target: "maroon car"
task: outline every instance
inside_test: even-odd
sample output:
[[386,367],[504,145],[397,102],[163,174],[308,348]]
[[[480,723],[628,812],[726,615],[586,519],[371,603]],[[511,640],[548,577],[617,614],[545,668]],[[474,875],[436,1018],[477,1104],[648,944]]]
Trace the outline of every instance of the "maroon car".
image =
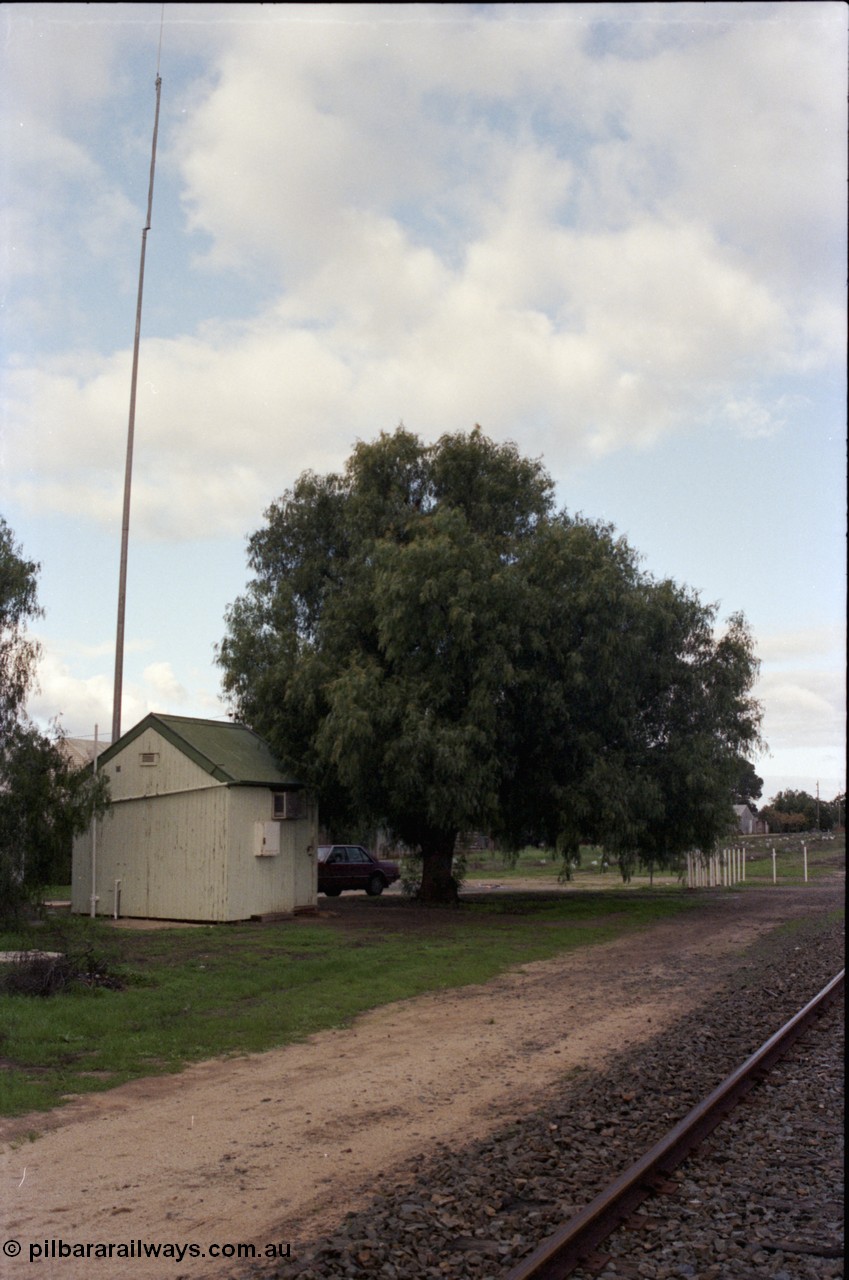
[[318,891],[328,896],[337,896],[344,890],[363,890],[371,896],[379,896],[386,887],[399,879],[400,871],[395,863],[377,859],[360,845],[334,844],[319,847],[317,853],[318,879]]

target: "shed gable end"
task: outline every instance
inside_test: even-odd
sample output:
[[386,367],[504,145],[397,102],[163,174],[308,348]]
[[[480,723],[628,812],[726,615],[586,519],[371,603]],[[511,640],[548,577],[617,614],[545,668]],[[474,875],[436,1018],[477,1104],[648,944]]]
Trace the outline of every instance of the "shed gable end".
[[154,726],[150,726],[115,753],[101,766],[110,778],[110,793],[113,803],[142,797],[175,793],[224,785],[171,743]]

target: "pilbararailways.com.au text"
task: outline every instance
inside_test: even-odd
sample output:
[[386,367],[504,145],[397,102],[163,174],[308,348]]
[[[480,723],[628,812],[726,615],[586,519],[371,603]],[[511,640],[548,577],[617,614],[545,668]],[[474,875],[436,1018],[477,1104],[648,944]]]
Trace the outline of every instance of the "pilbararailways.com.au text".
[[291,1256],[291,1245],[287,1243],[267,1243],[263,1245],[244,1243],[211,1243],[204,1245],[195,1243],[155,1242],[139,1239],[117,1242],[87,1242],[69,1241],[59,1237],[26,1244],[13,1240],[4,1241],[1,1252],[7,1257],[28,1256],[28,1262],[69,1259],[105,1259],[172,1260],[178,1264],[186,1259],[209,1258],[254,1260],[287,1258]]

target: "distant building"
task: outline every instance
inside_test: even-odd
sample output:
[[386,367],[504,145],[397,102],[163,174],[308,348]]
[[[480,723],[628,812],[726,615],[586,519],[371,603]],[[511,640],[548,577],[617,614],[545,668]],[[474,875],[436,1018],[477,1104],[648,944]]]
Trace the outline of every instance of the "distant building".
[[221,922],[315,910],[317,898],[317,808],[298,780],[281,771],[265,741],[244,725],[152,713],[101,753],[97,767],[109,776],[111,808],[97,824],[94,850],[91,830],[76,838],[73,852],[72,911],[90,912],[93,862],[98,914],[191,921]]
[[95,750],[98,757],[111,745],[111,739],[99,740],[95,749],[95,739],[63,737],[59,743],[60,749],[71,764],[77,767],[91,766],[95,758]]
[[755,835],[768,833],[768,826],[766,822],[758,817],[748,804],[738,804],[733,806],[737,821],[737,830],[738,834]]

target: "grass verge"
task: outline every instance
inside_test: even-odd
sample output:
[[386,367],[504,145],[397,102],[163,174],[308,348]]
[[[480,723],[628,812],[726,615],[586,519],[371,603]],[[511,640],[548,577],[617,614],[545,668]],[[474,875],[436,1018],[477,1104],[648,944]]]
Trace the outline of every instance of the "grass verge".
[[187,1063],[226,1054],[261,1051],[298,1040],[324,1029],[343,1026],[367,1009],[420,994],[485,981],[511,967],[614,938],[689,909],[694,900],[678,890],[561,896],[502,894],[452,910],[422,911],[390,897],[367,902],[355,910],[279,923],[167,928],[150,931],[121,930],[84,917],[57,919],[0,936],[0,950],[43,949],[71,954],[84,952],[125,982],[122,990],[82,987],[50,998],[0,995],[0,1114],[13,1115],[53,1107],[75,1094],[108,1088],[138,1076],[176,1071]]

